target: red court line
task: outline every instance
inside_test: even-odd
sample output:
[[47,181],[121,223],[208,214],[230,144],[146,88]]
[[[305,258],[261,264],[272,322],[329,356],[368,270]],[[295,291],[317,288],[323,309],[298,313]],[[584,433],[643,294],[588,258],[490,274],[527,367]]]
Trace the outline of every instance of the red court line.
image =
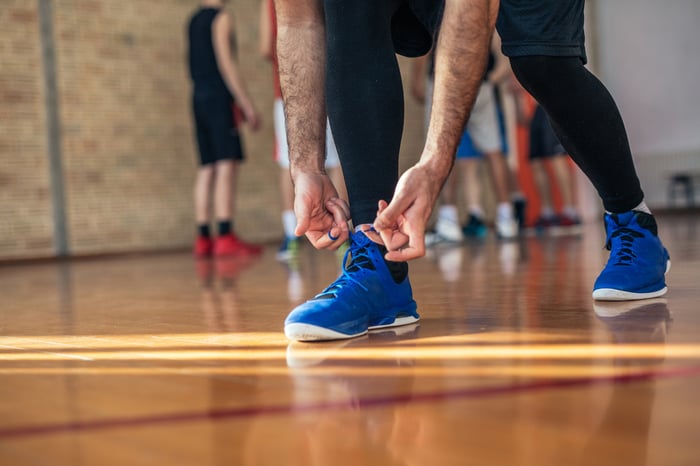
[[[0,429],[0,440],[9,438],[28,437],[73,432],[87,432],[111,429],[160,425],[169,425],[189,422],[226,420],[269,415],[290,414],[301,414],[346,408],[351,404],[347,402],[325,402],[319,403],[274,405],[270,406],[256,406],[195,412],[174,413],[162,415],[127,418],[112,418],[91,421],[22,426]],[[500,395],[533,392],[562,388],[570,388],[603,384],[622,384],[661,379],[691,377],[700,375],[700,366],[689,366],[674,369],[642,372],[634,374],[617,375],[606,377],[591,377],[537,381],[525,384],[477,387],[456,390],[382,396],[355,400],[352,406],[369,407],[380,407],[413,402],[426,402],[477,399]]]

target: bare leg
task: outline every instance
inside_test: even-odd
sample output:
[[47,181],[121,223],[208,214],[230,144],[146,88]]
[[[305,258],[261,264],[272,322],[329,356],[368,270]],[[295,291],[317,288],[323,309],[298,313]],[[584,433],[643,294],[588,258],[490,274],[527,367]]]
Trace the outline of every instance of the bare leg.
[[486,153],[485,155],[488,162],[491,176],[493,181],[497,199],[499,203],[509,203],[508,175],[505,158],[500,151]]
[[458,162],[459,167],[463,178],[463,190],[467,207],[470,213],[478,214],[478,216],[483,216],[483,212],[481,196],[481,191],[482,187],[479,175],[479,167],[481,160],[476,158],[469,158]]
[[290,176],[289,169],[283,168],[280,171],[280,179],[279,177],[282,206],[283,211],[293,210],[294,190],[293,184]]
[[543,159],[534,159],[531,163],[535,183],[541,204],[541,211],[540,216],[551,216],[553,209],[550,181]]
[[199,168],[197,173],[194,190],[195,218],[197,225],[203,225],[209,222],[211,188],[214,174],[214,165],[204,165]]
[[564,206],[570,208],[575,206],[575,185],[568,161],[568,157],[563,154],[553,157],[551,160],[552,167],[559,186]]
[[223,221],[232,220],[234,213],[235,197],[238,169],[238,163],[231,160],[223,160],[216,163],[216,178],[214,190],[214,210],[216,221]]

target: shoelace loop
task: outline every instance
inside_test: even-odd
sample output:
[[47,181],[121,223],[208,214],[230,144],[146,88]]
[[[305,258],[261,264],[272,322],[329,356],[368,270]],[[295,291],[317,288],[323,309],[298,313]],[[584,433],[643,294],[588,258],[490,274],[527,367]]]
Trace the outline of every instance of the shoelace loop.
[[[613,265],[630,266],[637,257],[633,250],[633,243],[635,239],[643,237],[644,235],[630,228],[622,227],[615,230],[610,236],[605,247],[611,251],[611,260],[614,254],[616,261]],[[619,244],[613,252],[613,239],[619,239]]]
[[[369,252],[366,247],[359,247],[354,250],[351,248],[346,251],[343,257],[342,264],[342,273],[338,279],[320,293],[316,298],[322,298],[331,293],[335,297],[335,292],[344,286],[346,281],[350,281],[365,291],[368,291],[367,287],[351,276],[350,272],[356,272],[363,268],[375,269],[370,257]],[[346,268],[348,256],[353,252],[352,260]]]

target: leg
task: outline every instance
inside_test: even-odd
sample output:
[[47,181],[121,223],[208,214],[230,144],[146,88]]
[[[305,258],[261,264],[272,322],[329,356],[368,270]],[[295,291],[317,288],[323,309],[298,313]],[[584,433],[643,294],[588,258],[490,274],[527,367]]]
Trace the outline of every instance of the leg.
[[194,246],[194,256],[201,258],[209,257],[213,251],[213,245],[210,232],[210,216],[211,210],[210,199],[214,174],[214,153],[210,136],[208,121],[206,111],[206,102],[202,102],[195,98],[193,102],[193,112],[199,156],[199,168],[196,176],[195,185],[193,190],[195,211],[195,219],[198,231]]
[[492,85],[488,83],[482,83],[472,113],[468,122],[467,127],[474,140],[477,149],[485,155],[489,168],[498,204],[495,223],[497,236],[506,239],[514,238],[518,232],[518,227],[510,200],[507,175],[508,171],[505,158],[501,152],[501,139],[497,113],[497,109],[494,91]]
[[[614,100],[600,81],[584,68],[585,54],[583,39],[583,0],[542,0],[539,8],[530,9],[515,0],[503,0],[499,16],[499,31],[503,40],[504,52],[511,57],[511,64],[517,78],[545,109],[564,148],[592,182],[599,194],[607,212],[605,218],[607,235],[606,246],[610,251],[610,259],[594,284],[593,298],[603,300],[626,300],[651,298],[663,295],[667,290],[664,276],[670,264],[668,253],[657,236],[657,224],[643,201],[643,194],[633,163],[624,125]],[[556,25],[536,30],[538,24]]]
[[483,216],[483,212],[481,196],[481,192],[482,188],[481,181],[479,174],[479,168],[482,160],[478,158],[467,158],[458,162],[459,168],[462,174],[464,180],[463,185],[465,200],[469,212]]
[[205,225],[209,223],[210,207],[210,199],[212,183],[214,175],[214,164],[207,164],[199,168],[196,177],[194,192],[195,215],[196,223],[199,225]]
[[465,236],[470,237],[482,238],[487,234],[487,229],[484,223],[484,214],[481,197],[482,185],[479,170],[481,162],[481,158],[471,157],[458,160],[458,169],[462,173],[464,196],[468,211],[468,219],[466,224],[463,228],[463,232]]
[[534,225],[536,229],[540,230],[554,225],[555,221],[555,215],[552,198],[552,189],[544,158],[535,158],[531,160],[532,172],[536,188],[540,201],[540,214]]
[[216,163],[215,174],[214,197],[214,213],[217,222],[231,221],[233,212],[233,189],[235,168],[233,160],[221,160]]
[[532,56],[511,59],[515,74],[524,87],[534,96],[547,112],[557,135],[567,151],[592,182],[599,194],[607,212],[625,212],[637,207],[643,200],[643,194],[636,173],[622,119],[611,96],[601,82],[585,68],[579,57],[562,57]]
[[400,74],[391,37],[391,20],[398,7],[396,0],[378,2],[374,0],[354,0],[351,8],[347,8],[345,0],[325,0],[327,47],[326,93],[328,113],[347,186],[352,219],[355,225],[373,222],[376,215],[378,200],[391,200],[398,177],[398,157],[403,128],[403,94]]
[[[344,0],[325,0],[324,5],[327,43],[326,98],[330,124],[346,181],[352,220],[356,228],[365,227],[376,217],[379,200],[391,200],[398,177],[398,160],[403,124],[403,95],[400,75],[392,41],[392,18],[401,3],[397,0],[359,0],[349,3]],[[408,276],[408,264],[387,262],[384,258],[385,250],[360,231],[351,235],[349,253],[352,260],[344,266],[343,273],[319,295],[295,308],[285,320],[285,335],[293,340],[321,340],[350,338],[362,335],[373,329],[414,323],[419,319]]]
[[572,175],[567,154],[560,154],[551,158],[551,167],[562,197],[564,210],[574,208],[575,204],[575,187],[574,178]]

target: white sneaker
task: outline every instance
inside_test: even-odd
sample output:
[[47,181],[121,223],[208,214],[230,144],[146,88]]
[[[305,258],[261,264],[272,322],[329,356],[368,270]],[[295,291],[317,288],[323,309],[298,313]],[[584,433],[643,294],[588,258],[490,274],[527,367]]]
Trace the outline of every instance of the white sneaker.
[[438,217],[435,227],[435,232],[442,238],[447,241],[454,242],[461,242],[463,239],[463,235],[461,227],[459,223],[444,217]]
[[496,232],[498,237],[502,239],[515,239],[518,235],[518,225],[517,221],[513,218],[496,218]]

